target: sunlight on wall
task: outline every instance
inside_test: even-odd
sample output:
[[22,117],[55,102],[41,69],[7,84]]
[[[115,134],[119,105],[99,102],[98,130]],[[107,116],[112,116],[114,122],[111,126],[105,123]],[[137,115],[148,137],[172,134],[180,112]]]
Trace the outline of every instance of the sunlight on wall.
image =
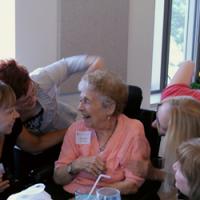
[[0,25],[1,29],[0,34],[0,59],[5,58],[15,58],[15,0],[0,0]]

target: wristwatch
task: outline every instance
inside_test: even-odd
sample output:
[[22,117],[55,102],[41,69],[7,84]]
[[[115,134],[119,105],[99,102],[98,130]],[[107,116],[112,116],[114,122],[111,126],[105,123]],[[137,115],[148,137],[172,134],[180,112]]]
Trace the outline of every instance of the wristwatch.
[[70,173],[68,174],[73,175],[72,168],[72,163],[71,163],[67,165],[67,173]]

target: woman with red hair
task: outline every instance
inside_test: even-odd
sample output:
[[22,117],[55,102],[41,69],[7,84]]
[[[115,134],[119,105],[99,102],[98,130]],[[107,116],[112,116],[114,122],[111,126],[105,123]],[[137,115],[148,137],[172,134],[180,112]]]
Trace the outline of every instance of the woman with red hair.
[[75,56],[62,59],[54,63],[44,67],[39,68],[29,74],[25,67],[19,64],[14,60],[4,60],[0,61],[0,79],[7,84],[14,90],[17,100],[16,107],[24,124],[27,129],[36,134],[41,134],[50,131],[65,129],[76,119],[77,113],[68,105],[60,103],[57,99],[57,90],[60,85],[69,78],[72,74],[83,71],[89,70],[93,70],[97,68],[101,68],[103,66],[103,62],[100,57],[83,55]]

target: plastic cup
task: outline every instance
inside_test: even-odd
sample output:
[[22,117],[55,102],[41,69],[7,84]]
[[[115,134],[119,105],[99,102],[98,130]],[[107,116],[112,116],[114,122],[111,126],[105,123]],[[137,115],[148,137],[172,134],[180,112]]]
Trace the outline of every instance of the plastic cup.
[[80,188],[79,190],[75,191],[75,200],[87,200],[85,199],[90,200],[96,200],[96,195],[91,195],[88,199],[88,195],[90,194],[82,192]]
[[120,191],[117,189],[109,187],[105,187],[98,189],[96,192],[96,199],[99,200],[121,200]]

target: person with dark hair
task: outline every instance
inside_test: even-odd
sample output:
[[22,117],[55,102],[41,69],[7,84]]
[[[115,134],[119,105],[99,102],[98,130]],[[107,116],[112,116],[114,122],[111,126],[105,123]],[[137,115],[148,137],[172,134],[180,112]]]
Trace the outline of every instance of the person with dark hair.
[[57,99],[57,91],[59,86],[73,74],[79,72],[89,70],[95,70],[96,68],[100,68],[104,65],[102,60],[100,57],[94,56],[81,55],[79,56],[75,56],[62,59],[48,66],[39,68],[35,70],[29,74],[26,68],[19,64],[14,60],[0,60],[0,79],[10,86],[14,90],[17,100],[16,104],[16,108],[19,113],[24,125],[29,131],[38,135],[51,131],[66,129],[75,119],[77,115],[76,111],[72,110],[72,108],[66,104],[61,103]]
[[[36,174],[46,166],[48,173],[46,173],[45,178],[52,175],[54,162],[58,157],[65,132],[68,127],[75,119],[77,114],[70,106],[57,100],[57,91],[59,86],[74,73],[84,71],[91,71],[104,66],[103,62],[100,57],[94,56],[81,55],[62,59],[50,65],[35,70],[29,74],[26,68],[18,63],[14,60],[0,60],[0,79],[10,86],[13,89],[16,96],[16,109],[19,114],[25,128],[23,130],[31,133],[37,136],[45,136],[46,144],[42,149],[36,143],[34,151],[42,151],[37,154],[33,154],[25,148],[21,148],[17,145],[14,150],[15,154],[15,170],[17,177],[27,179],[31,171],[31,177],[35,178],[34,172]],[[25,141],[21,140],[21,143],[25,143],[22,145],[26,145]]]

